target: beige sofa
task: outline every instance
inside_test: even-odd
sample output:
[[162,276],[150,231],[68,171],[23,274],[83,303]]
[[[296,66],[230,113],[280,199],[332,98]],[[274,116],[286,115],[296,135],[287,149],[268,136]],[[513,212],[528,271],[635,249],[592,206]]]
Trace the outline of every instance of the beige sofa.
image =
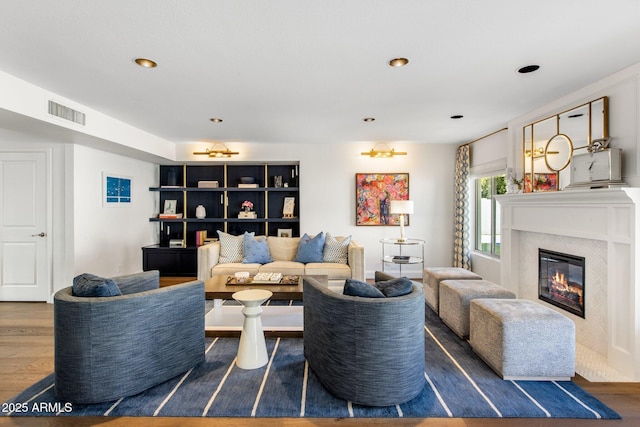
[[[365,281],[364,266],[364,247],[352,238],[348,247],[348,259],[347,264],[334,263],[328,262],[303,264],[295,261],[300,238],[295,238],[268,236],[267,241],[273,262],[264,264],[250,263],[219,263],[221,245],[219,241],[200,246],[197,253],[198,279],[204,281],[215,275],[232,275],[237,272],[244,271],[249,272],[252,277],[259,272],[277,272],[287,275],[327,275],[330,281],[336,281],[350,278]],[[336,236],[336,240],[340,241],[345,238]]]

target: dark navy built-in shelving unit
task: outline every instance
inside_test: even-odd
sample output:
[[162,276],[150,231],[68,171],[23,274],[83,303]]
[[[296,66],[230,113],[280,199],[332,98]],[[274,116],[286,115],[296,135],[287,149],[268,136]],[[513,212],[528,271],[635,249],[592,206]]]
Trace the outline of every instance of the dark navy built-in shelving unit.
[[[217,237],[217,229],[232,234],[241,234],[247,231],[262,235],[276,236],[279,229],[290,229],[293,236],[299,236],[299,162],[272,162],[258,163],[232,162],[227,163],[209,162],[205,164],[159,165],[159,186],[148,189],[158,193],[159,213],[163,212],[165,200],[177,200],[176,213],[182,213],[182,218],[172,219],[151,217],[150,222],[159,224],[159,244],[143,247],[143,270],[159,269],[163,276],[196,276],[197,260],[196,232],[206,230],[208,237]],[[237,216],[242,209],[241,205],[244,200],[252,201],[257,219],[241,219]],[[284,201],[286,197],[295,197],[294,218],[283,218]],[[257,186],[253,188],[239,188],[240,177],[253,177]],[[198,183],[202,181],[218,181],[219,188],[199,188]],[[195,210],[200,205],[204,206],[207,216],[202,219],[196,218]],[[185,247],[170,247],[170,240],[183,240]],[[282,186],[275,187],[276,176],[282,176]]]

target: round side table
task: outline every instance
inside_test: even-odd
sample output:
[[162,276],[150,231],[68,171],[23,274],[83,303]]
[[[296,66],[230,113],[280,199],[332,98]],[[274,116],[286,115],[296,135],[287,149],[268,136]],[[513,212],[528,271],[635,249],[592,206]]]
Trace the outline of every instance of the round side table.
[[262,312],[261,305],[273,295],[271,291],[258,289],[238,291],[232,294],[232,298],[240,303],[244,306],[242,312],[245,318],[243,324],[238,351],[236,365],[242,369],[255,369],[264,366],[268,361],[265,339],[260,316]]

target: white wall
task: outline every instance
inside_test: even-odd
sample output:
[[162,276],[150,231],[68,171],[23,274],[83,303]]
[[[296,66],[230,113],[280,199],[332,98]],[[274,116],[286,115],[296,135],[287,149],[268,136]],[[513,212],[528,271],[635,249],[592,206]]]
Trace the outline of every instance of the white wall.
[[[73,149],[74,251],[74,275],[87,272],[108,277],[142,271],[142,258],[141,247],[156,242],[155,226],[148,221],[157,211],[156,193],[149,192],[148,187],[156,185],[156,168],[153,164],[109,153],[74,144]],[[123,175],[132,177],[132,201],[129,207],[104,207],[102,201],[103,172],[119,175]]]
[[[451,266],[453,258],[453,180],[456,147],[451,145],[394,143],[395,150],[408,152],[408,156],[398,156],[392,159],[379,159],[362,156],[361,152],[370,150],[373,145],[361,143],[340,144],[334,143],[320,144],[279,144],[239,143],[228,144],[231,149],[240,151],[240,155],[230,161],[257,161],[300,160],[300,200],[301,232],[312,234],[323,231],[338,235],[351,235],[365,247],[365,267],[367,277],[373,277],[373,271],[381,269],[381,238],[399,238],[399,226],[355,226],[355,173],[409,173],[410,199],[414,201],[415,214],[410,216],[410,225],[404,230],[407,237],[425,240],[425,266]],[[192,151],[200,151],[206,148],[206,144],[186,144],[178,147],[177,158],[184,162],[199,161],[203,160],[192,155]],[[418,278],[422,277],[422,265],[405,265],[401,274]],[[398,273],[398,268],[386,271]]]

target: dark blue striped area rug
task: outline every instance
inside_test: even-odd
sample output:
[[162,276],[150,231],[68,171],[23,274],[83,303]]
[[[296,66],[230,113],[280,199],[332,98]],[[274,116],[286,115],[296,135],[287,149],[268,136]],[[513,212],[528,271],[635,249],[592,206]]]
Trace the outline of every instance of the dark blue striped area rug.
[[427,309],[425,325],[425,387],[419,396],[405,404],[378,408],[361,406],[336,398],[324,389],[305,362],[302,338],[267,338],[269,363],[261,369],[243,370],[236,367],[234,362],[239,342],[238,338],[207,338],[206,362],[183,374],[138,395],[103,404],[79,405],[57,401],[54,396],[53,375],[46,377],[3,405],[2,415],[19,416],[73,416],[226,417],[296,417],[327,418],[368,417],[383,418],[412,417],[499,418],[503,417],[552,418],[619,419],[619,415],[572,382],[503,381],[474,354],[467,343],[453,335],[432,311]]

